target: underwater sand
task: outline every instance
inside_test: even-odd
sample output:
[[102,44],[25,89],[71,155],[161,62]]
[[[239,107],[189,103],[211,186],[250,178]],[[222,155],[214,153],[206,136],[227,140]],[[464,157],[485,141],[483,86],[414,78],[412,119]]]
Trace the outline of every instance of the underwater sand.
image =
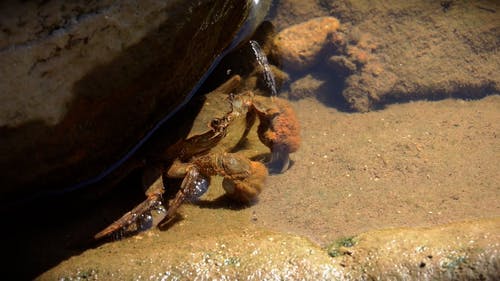
[[[17,245],[10,243],[19,250],[12,260],[19,268],[10,268],[15,273],[22,272],[31,278],[64,262],[65,268],[78,268],[87,264],[102,269],[123,258],[123,253],[129,253],[133,258],[160,259],[159,242],[164,248],[196,250],[216,245],[217,237],[241,238],[246,244],[259,229],[302,235],[322,247],[341,237],[355,235],[369,230],[410,226],[432,226],[471,219],[500,217],[500,139],[500,95],[492,95],[478,100],[447,99],[436,101],[420,101],[389,105],[383,109],[366,113],[352,113],[340,111],[313,98],[309,98],[292,102],[302,126],[302,144],[300,150],[291,155],[294,164],[285,174],[269,176],[266,187],[254,205],[246,207],[230,202],[215,199],[222,193],[221,187],[211,189],[207,200],[194,205],[184,205],[179,211],[183,218],[166,231],[152,230],[134,237],[105,245],[106,254],[88,251],[91,247],[80,241],[83,237],[89,238],[104,225],[115,218],[121,211],[109,212],[107,206],[123,199],[119,193],[88,208],[88,213],[75,216],[73,220],[53,218],[31,225],[28,218]],[[305,9],[303,1],[282,1],[275,23],[278,28],[316,16],[329,15],[326,10],[318,10],[315,3]],[[428,77],[425,68],[415,64],[406,75],[419,71],[419,75],[429,80],[447,77],[438,75]],[[145,268],[138,265],[127,269],[136,274]],[[362,14],[353,14],[353,20],[365,19]],[[464,57],[458,50],[454,50],[453,57]],[[380,5],[377,9],[390,10],[391,6]],[[442,8],[438,5],[432,11],[439,14]],[[92,264],[93,258],[99,258],[101,264]],[[347,0],[339,8],[351,7]],[[137,191],[138,201],[142,200],[142,193]],[[175,257],[180,262],[190,260]],[[389,36],[399,36],[397,31]]]
[[[335,272],[322,272],[337,263],[326,254],[325,246],[342,237],[357,235],[363,232],[394,227],[440,226],[426,234],[437,233],[431,240],[444,244],[438,228],[445,223],[494,218],[500,215],[498,162],[500,158],[500,147],[497,134],[500,130],[500,96],[494,95],[480,100],[468,101],[461,100],[423,101],[392,105],[383,110],[361,114],[340,112],[325,106],[314,99],[305,99],[294,103],[303,128],[303,141],[301,149],[292,156],[294,165],[285,174],[269,176],[266,188],[255,205],[245,207],[219,198],[223,193],[219,180],[214,181],[207,195],[195,205],[185,204],[179,209],[182,218],[165,231],[154,229],[129,238],[105,244],[97,248],[70,255],[74,256],[41,275],[39,280],[51,280],[66,277],[122,280],[131,278],[157,280],[168,277],[172,278],[209,280],[215,278],[268,278],[276,281],[282,278],[331,279]],[[479,227],[471,226],[476,232],[491,235],[492,242],[498,240],[498,222],[493,220]],[[476,268],[481,274],[490,265],[489,276],[495,276],[495,261],[491,264],[484,262]],[[442,237],[469,235],[460,231],[460,225],[451,226],[452,231]],[[379,274],[394,267],[390,257],[385,268],[380,268]],[[71,235],[84,226],[74,222]],[[379,243],[387,243],[376,239],[368,246],[376,248]],[[405,247],[393,251],[404,251],[395,259],[406,257]],[[410,236],[399,241],[411,241],[417,239]],[[75,245],[66,244],[68,252]]]
[[500,130],[500,96],[496,95],[479,100],[469,101],[451,99],[431,102],[423,101],[390,105],[384,110],[365,113],[344,113],[327,107],[312,99],[306,99],[294,103],[302,128],[303,141],[301,149],[293,155],[294,165],[284,174],[271,176],[258,204],[252,207],[257,225],[278,230],[302,234],[321,244],[327,243],[339,237],[357,234],[369,230],[391,227],[414,226],[428,226],[469,219],[495,217],[500,216],[500,141],[498,137]]

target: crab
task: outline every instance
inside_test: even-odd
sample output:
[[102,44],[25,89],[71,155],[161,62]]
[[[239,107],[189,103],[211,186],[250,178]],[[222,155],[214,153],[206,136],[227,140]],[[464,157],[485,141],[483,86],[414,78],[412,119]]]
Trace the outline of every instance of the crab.
[[[94,236],[97,240],[118,232],[131,229],[135,232],[157,225],[161,228],[168,224],[175,216],[182,203],[196,200],[207,191],[212,176],[223,176],[222,185],[228,197],[242,203],[249,203],[255,200],[262,190],[269,173],[282,173],[289,167],[289,154],[294,152],[299,148],[300,140],[299,124],[293,110],[287,101],[278,97],[259,96],[248,90],[234,95],[235,90],[241,86],[241,77],[236,75],[206,96],[214,96],[214,103],[229,103],[229,111],[221,116],[211,119],[205,132],[189,136],[185,139],[181,140],[158,155],[158,161],[147,169],[153,176],[152,183],[146,191],[146,200]],[[270,149],[270,158],[265,164],[260,161],[253,160],[237,149],[246,138],[258,118],[259,122],[257,133],[260,141]],[[163,206],[162,196],[165,191],[164,182],[168,178],[181,178],[182,182],[178,191],[166,210]],[[154,211],[161,214],[156,220],[150,213]]]

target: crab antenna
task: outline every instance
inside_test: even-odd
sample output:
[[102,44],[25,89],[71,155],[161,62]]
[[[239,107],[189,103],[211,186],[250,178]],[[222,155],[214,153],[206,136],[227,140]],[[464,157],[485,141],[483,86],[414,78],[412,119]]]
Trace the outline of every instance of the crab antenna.
[[276,84],[273,72],[271,70],[270,65],[265,54],[262,50],[260,46],[257,41],[251,40],[249,42],[251,46],[253,52],[259,65],[262,67],[263,71],[264,80],[267,86],[271,92],[271,97],[275,97],[278,96],[277,90],[276,88]]

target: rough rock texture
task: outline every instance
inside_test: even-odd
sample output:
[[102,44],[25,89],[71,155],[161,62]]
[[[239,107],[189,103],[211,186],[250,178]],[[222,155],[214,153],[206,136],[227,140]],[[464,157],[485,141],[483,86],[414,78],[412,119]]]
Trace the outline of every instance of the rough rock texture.
[[326,45],[330,36],[339,29],[340,23],[336,18],[330,17],[320,17],[292,26],[281,31],[274,40],[274,44],[278,50],[283,61],[283,67],[295,70],[305,70],[315,64],[319,58],[320,53]]
[[316,96],[319,88],[325,83],[323,81],[316,79],[309,74],[304,77],[296,80],[295,82],[290,85],[290,91],[288,97],[292,99],[298,99]]
[[[354,110],[363,112],[382,107],[387,103],[419,99],[439,99],[448,97],[477,98],[500,92],[500,77],[497,73],[500,66],[500,58],[497,47],[500,43],[500,19],[497,14],[500,9],[499,1],[452,1],[446,9],[441,2],[430,3],[426,1],[403,2],[397,1],[321,1],[320,5],[316,1],[307,5],[311,9],[320,9],[319,14],[326,12],[340,19],[342,25],[338,31],[331,29],[332,40],[322,40],[324,31],[311,35],[310,23],[324,18],[310,19],[310,15],[301,15],[303,23],[299,23],[298,17],[294,21],[295,25],[281,30],[278,36],[282,48],[285,71],[298,72],[298,78],[312,68],[328,66],[332,69],[332,79],[345,78],[345,88],[340,95]],[[299,1],[285,1],[278,9],[292,6],[299,7],[306,4]],[[282,26],[283,17],[279,16],[275,20],[278,26]],[[339,99],[332,89],[332,99]],[[320,48],[323,52],[318,54]]]
[[322,9],[321,4],[321,0],[310,0],[306,1],[294,0],[280,0],[274,11],[273,23],[279,31],[292,25],[300,23],[313,18],[320,17],[328,16],[329,14],[326,9]]
[[[341,112],[324,106],[315,99],[303,99],[292,103],[295,107],[302,126],[302,147],[290,157],[294,162],[290,170],[280,175],[270,175],[257,203],[250,206],[238,204],[220,196],[224,193],[220,178],[214,178],[206,195],[194,205],[186,204],[179,209],[180,218],[167,231],[146,233],[103,247],[111,251],[105,260],[100,260],[101,268],[107,268],[106,259],[117,263],[120,257],[125,258],[135,253],[144,257],[160,255],[165,260],[176,248],[205,249],[205,240],[212,241],[229,233],[233,250],[240,247],[238,234],[255,233],[255,226],[275,232],[302,235],[325,247],[340,237],[348,237],[376,229],[424,226],[438,226],[456,221],[471,220],[471,226],[464,226],[464,234],[478,225],[473,220],[491,217],[500,218],[498,187],[500,180],[497,167],[500,151],[498,143],[500,96],[490,96],[480,100],[468,101],[450,99],[434,102],[421,101],[390,106],[386,109],[362,114]],[[4,217],[3,224],[11,228],[1,233],[3,255],[8,258],[2,270],[6,271],[2,276],[18,275],[12,280],[31,279],[61,263],[68,267],[68,262],[74,261],[74,267],[88,263],[84,259],[94,259],[93,254],[97,251],[85,251],[96,246],[82,243],[144,199],[139,183],[128,181],[104,200],[93,202],[78,212],[71,208],[63,208],[63,212],[47,213],[47,208],[34,208],[29,204],[11,217]],[[244,148],[255,155],[261,155],[268,151],[252,132]],[[31,274],[31,278],[20,278],[19,274]],[[151,234],[159,234],[160,238],[149,238]],[[182,257],[189,260],[189,254]],[[171,184],[167,191],[174,189]]]
[[165,232],[151,231],[140,237],[107,244],[74,257],[39,276],[36,280],[77,280],[83,278],[89,279],[124,280],[136,279],[157,280],[171,279],[180,280],[214,280],[356,280],[393,278],[397,280],[419,280],[428,279],[451,280],[469,280],[473,279],[494,280],[499,277],[500,263],[498,256],[500,241],[500,221],[495,219],[445,225],[433,228],[397,229],[368,232],[363,234],[338,241],[326,251],[304,238],[292,235],[274,233],[249,227],[237,229],[228,228],[214,229],[218,235],[212,233],[198,234],[194,240],[190,235],[180,239]]
[[33,193],[28,189],[55,188],[69,185],[98,175],[118,160],[165,116],[173,112],[185,100],[189,93],[216,58],[231,41],[245,19],[248,2],[215,0],[197,1],[74,1],[68,5],[65,1],[3,1],[0,5],[0,135],[0,166],[2,170],[1,185],[2,200],[12,197],[21,189]]
[[500,19],[498,15],[500,8],[499,1],[452,1],[451,6],[446,9],[440,6],[440,2],[431,3],[423,1],[409,2],[390,1],[382,3],[370,2],[346,1],[339,3],[331,1],[332,13],[342,15],[341,20],[352,23],[361,33],[367,33],[376,39],[376,49],[371,50],[372,60],[366,65],[375,64],[381,71],[378,75],[364,69],[348,80],[343,94],[356,110],[365,111],[391,101],[428,98],[433,99],[452,96],[466,98],[477,98],[500,91],[500,77],[497,73],[500,66],[500,58],[497,47],[500,43]]
[[384,279],[407,280],[497,280],[500,276],[500,259],[498,255],[500,250],[500,219],[470,221],[429,228],[418,228],[392,229],[368,232],[352,237],[339,240],[329,250],[330,255],[340,257],[336,262],[344,267],[344,272],[349,279],[358,280],[380,280]]

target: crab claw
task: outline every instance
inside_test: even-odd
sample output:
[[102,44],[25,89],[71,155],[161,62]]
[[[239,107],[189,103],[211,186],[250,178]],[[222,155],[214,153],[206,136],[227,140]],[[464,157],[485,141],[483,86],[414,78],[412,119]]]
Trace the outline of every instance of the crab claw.
[[227,195],[228,196],[242,203],[249,203],[255,200],[264,187],[268,172],[264,164],[256,161],[252,161],[242,155],[226,153],[221,158],[222,167],[224,167],[224,172],[220,174],[224,175],[223,187]]
[[290,164],[290,158],[289,156],[290,154],[287,149],[282,147],[283,146],[279,146],[271,149],[271,153],[269,161],[265,164],[267,168],[271,174],[277,174],[284,173],[289,168]]
[[272,106],[268,107],[261,106],[266,102],[260,102],[257,100],[255,108],[260,121],[258,132],[259,138],[271,151],[271,160],[266,164],[271,173],[282,173],[288,169],[290,161],[289,154],[297,151],[300,145],[300,126],[294,111],[289,103],[283,99],[276,97],[272,99]]

